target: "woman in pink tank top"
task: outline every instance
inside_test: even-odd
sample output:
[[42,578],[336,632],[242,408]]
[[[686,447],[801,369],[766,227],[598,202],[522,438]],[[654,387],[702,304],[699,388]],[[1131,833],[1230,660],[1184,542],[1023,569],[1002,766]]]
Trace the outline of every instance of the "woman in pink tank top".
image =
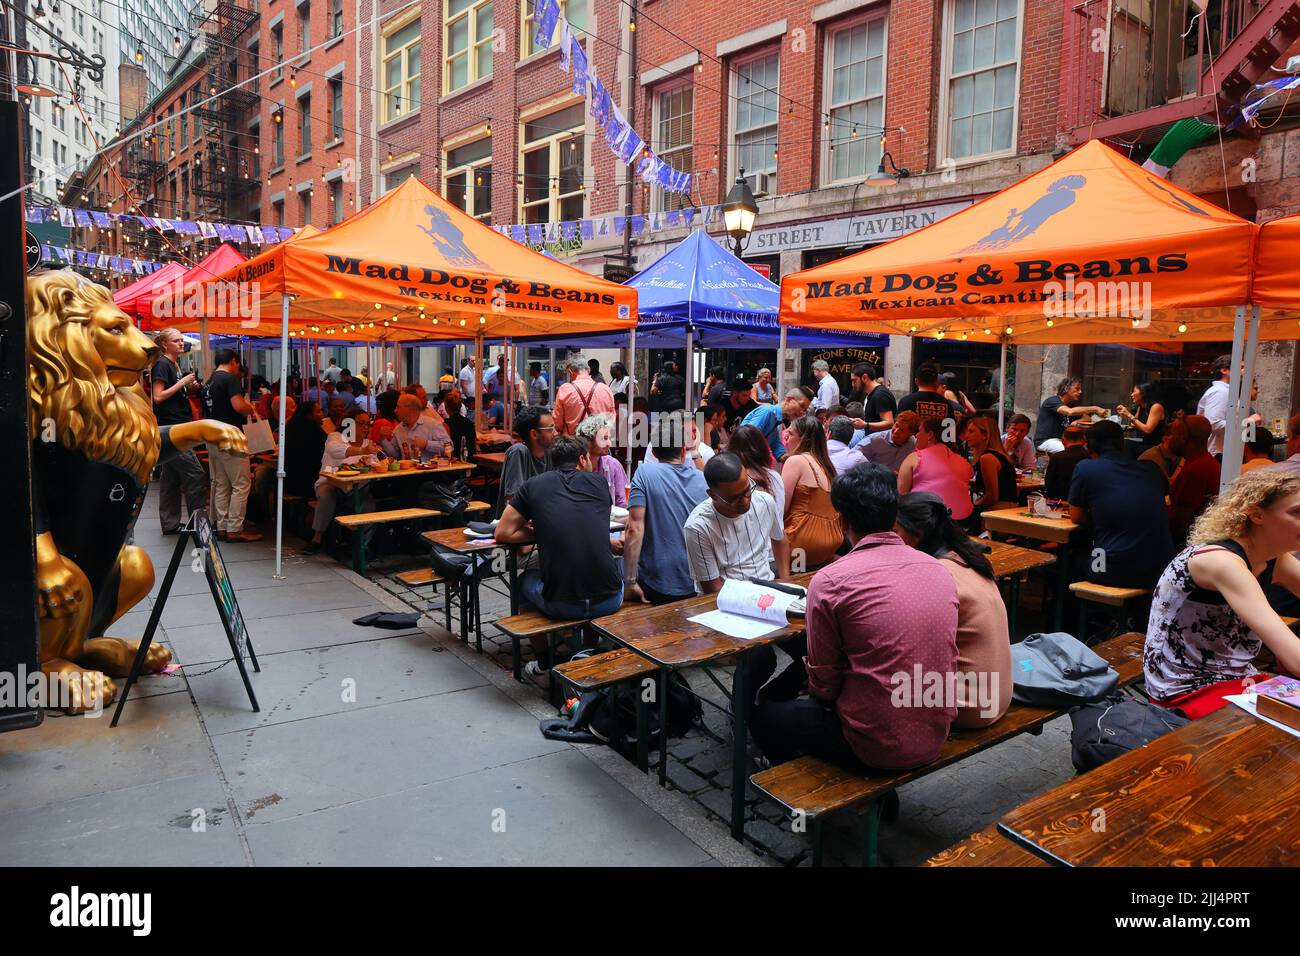
[[[923,421],[916,437],[917,448],[901,465],[898,476],[900,494],[925,491],[939,495],[945,502],[954,520],[963,521],[971,516],[973,509],[970,486],[974,474],[971,462],[943,442],[945,419],[930,418]],[[955,422],[951,427],[956,430]]]

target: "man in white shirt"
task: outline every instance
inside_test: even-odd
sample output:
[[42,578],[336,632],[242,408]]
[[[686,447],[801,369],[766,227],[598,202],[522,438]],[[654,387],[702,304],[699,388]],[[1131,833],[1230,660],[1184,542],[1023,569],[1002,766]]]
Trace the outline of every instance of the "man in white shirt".
[[321,378],[337,384],[341,376],[342,370],[337,364],[336,359],[330,358],[326,369],[322,371]]
[[[738,456],[730,453],[714,455],[704,471],[709,497],[694,508],[685,522],[684,532],[689,568],[699,593],[717,593],[726,579],[745,579],[751,577],[763,580],[789,577],[789,545],[785,538],[780,508],[771,496],[758,490]],[[768,558],[769,547],[775,559],[775,572]]]
[[818,382],[816,396],[811,403],[811,407],[814,412],[820,410],[828,410],[839,403],[840,393],[837,381],[829,371],[829,364],[824,360],[817,360],[812,365],[813,373]]
[[476,359],[472,356],[466,360],[466,364],[461,368],[458,374],[459,391],[467,407],[473,408],[475,399],[478,393],[475,371]]
[[1207,447],[1209,453],[1221,460],[1224,447],[1224,439],[1227,423],[1231,355],[1225,354],[1216,358],[1212,366],[1212,372],[1216,377],[1199,400],[1196,412],[1210,421],[1211,433]]
[[827,425],[827,450],[837,474],[842,474],[865,461],[862,454],[848,446],[854,434],[853,420],[845,416],[836,416]]
[[1012,417],[1007,426],[1007,431],[1002,437],[1004,451],[1018,469],[1031,470],[1037,466],[1037,453],[1032,441],[1027,437],[1033,423],[1025,414],[1017,414]]
[[[415,455],[422,461],[428,461],[443,456],[450,439],[447,429],[440,416],[426,405],[422,406],[418,397],[411,394],[402,394],[398,399],[396,411],[399,423],[393,430],[390,438],[384,441],[382,446],[386,454],[395,459],[405,459]],[[424,417],[424,411],[430,412],[431,417]]]
[[529,405],[543,405],[547,403],[549,384],[547,378],[543,373],[541,363],[535,361],[529,365],[529,378],[527,390]]

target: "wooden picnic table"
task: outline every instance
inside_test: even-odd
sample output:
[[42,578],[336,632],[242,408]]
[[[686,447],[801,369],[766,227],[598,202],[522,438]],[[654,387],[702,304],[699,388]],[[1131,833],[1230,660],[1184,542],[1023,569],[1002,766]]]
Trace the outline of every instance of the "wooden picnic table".
[[488,470],[492,471],[498,474],[503,470],[504,462],[506,456],[506,452],[489,452],[487,453],[479,453],[474,456],[474,462]]
[[[658,606],[627,605],[615,614],[593,620],[593,626],[612,640],[636,652],[660,667],[660,727],[667,727],[667,682],[671,671],[706,665],[732,655],[738,656],[732,683],[733,746],[731,832],[736,841],[742,840],[744,832],[744,799],[746,783],[749,676],[749,651],[801,634],[805,626],[801,618],[765,636],[749,640],[731,637],[688,618],[717,609],[716,595],[710,594]],[[667,733],[662,733],[659,774],[661,786],[666,782]],[[790,578],[790,583],[807,586],[814,574],[810,572]]]
[[990,532],[1011,535],[1059,544],[1058,552],[1055,595],[1054,627],[1058,632],[1063,628],[1065,606],[1070,564],[1070,536],[1081,527],[1067,517],[1048,518],[1030,513],[1024,506],[986,511],[982,514],[983,527]]
[[513,438],[509,433],[499,430],[489,430],[475,434],[477,447],[482,448],[486,447],[490,448],[503,446],[507,447],[513,443]]
[[1020,476],[1017,480],[1017,490],[1022,495],[1045,489],[1045,478],[1038,475],[1030,475],[1028,476]]
[[1020,588],[1020,575],[1025,572],[1050,565],[1056,562],[1056,555],[995,540],[979,541],[989,549],[988,556],[996,579],[1008,579],[1008,620],[1009,630],[1014,637],[1017,623]]
[[1295,737],[1229,705],[1039,796],[1006,814],[999,823],[1000,832],[1052,863],[1064,865],[1157,866],[1296,866],[1300,861],[1297,816],[1300,812],[1300,766]]

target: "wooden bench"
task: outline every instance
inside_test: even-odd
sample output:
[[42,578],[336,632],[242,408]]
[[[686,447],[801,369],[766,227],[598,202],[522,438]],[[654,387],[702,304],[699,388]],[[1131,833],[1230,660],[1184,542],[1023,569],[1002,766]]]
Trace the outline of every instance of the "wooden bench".
[[1148,589],[1109,586],[1087,581],[1080,581],[1069,584],[1069,589],[1079,601],[1079,632],[1077,638],[1087,644],[1087,623],[1090,604],[1097,604],[1117,608],[1124,608],[1129,601],[1149,599],[1153,592]]
[[336,516],[334,520],[336,524],[353,535],[353,570],[364,577],[366,570],[365,554],[366,550],[365,532],[379,525],[429,519],[442,516],[443,512],[434,509],[416,508],[404,508],[384,511],[366,512]]
[[[984,728],[952,730],[935,761],[918,768],[899,772],[864,776],[813,757],[802,757],[751,776],[754,786],[790,812],[813,820],[814,865],[821,864],[822,817],[865,807],[867,866],[875,865],[881,798],[906,782],[919,779],[1023,733],[1041,733],[1042,726],[1068,712],[1063,708],[1035,707],[1013,703],[999,721]],[[1118,686],[1126,686],[1141,678],[1144,635],[1134,632],[1118,636],[1093,648],[1119,675]]]
[[[528,611],[500,619],[496,623],[497,628],[512,639],[512,664],[514,679],[522,682],[521,640],[525,638],[545,636],[553,658],[555,647],[555,636],[559,631],[571,628],[583,628],[588,623],[588,619],[560,620],[549,618],[537,611]],[[552,683],[552,691],[556,687]]]
[[1048,862],[1013,842],[998,831],[997,824],[993,823],[983,830],[930,858],[924,865],[928,867],[1049,867]]
[[[626,647],[568,661],[554,666],[551,671],[552,678],[558,677],[580,693],[593,691],[627,681],[655,677],[660,669],[652,662]],[[636,692],[637,765],[644,772],[648,772],[649,732],[649,706],[642,693]]]
[[398,573],[394,575],[395,579],[410,588],[439,583],[443,580],[441,576],[435,574],[431,568],[419,568]]

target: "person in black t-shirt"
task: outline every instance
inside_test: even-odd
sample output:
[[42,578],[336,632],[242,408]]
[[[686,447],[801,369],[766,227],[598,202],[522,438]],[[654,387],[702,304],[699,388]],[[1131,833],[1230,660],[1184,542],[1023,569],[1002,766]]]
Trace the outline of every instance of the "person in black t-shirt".
[[729,390],[723,392],[721,402],[709,404],[721,404],[726,410],[725,428],[729,432],[752,411],[758,407],[758,403],[752,399],[753,385],[743,377],[739,377],[732,382]]
[[1107,410],[1098,406],[1086,406],[1078,405],[1082,395],[1082,381],[1076,377],[1067,377],[1059,383],[1055,395],[1049,397],[1041,404],[1035,430],[1034,444],[1038,450],[1056,453],[1062,449],[1055,445],[1044,448],[1045,443],[1055,440],[1059,442],[1066,427],[1079,417],[1093,414],[1103,416],[1107,415]]
[[[165,328],[154,337],[161,352],[151,371],[151,390],[155,416],[160,426],[186,423],[193,420],[193,409],[188,398],[188,390],[197,380],[193,373],[182,373],[177,360],[187,347],[182,335],[176,328]],[[159,516],[163,535],[177,534],[182,524],[181,495],[189,513],[207,506],[208,480],[201,463],[192,450],[171,457],[160,466],[160,491]]]
[[860,425],[855,421],[855,428],[860,428],[868,434],[892,428],[898,404],[892,392],[880,379],[878,371],[868,363],[862,363],[860,376],[865,396],[863,400],[864,410]]
[[[255,531],[245,531],[243,527],[251,481],[248,455],[229,454],[209,446],[208,454],[212,477],[212,523],[220,539],[234,541],[259,541],[263,535]],[[214,355],[215,369],[204,388],[204,404],[210,418],[241,428],[256,411],[245,395],[237,353],[229,348],[220,348]]]
[[661,372],[656,378],[651,389],[651,395],[658,398],[660,412],[681,411],[685,406],[685,380],[678,374],[677,365],[670,361],[665,363]]
[[921,421],[932,419],[951,419],[956,420],[962,415],[963,410],[944,396],[937,369],[928,363],[918,368],[915,380],[917,391],[909,394],[897,403],[896,412],[915,411]]
[[[621,554],[621,543],[610,540],[609,523],[612,501],[607,481],[592,471],[586,441],[572,436],[558,436],[550,448],[553,469],[526,480],[513,494],[495,530],[495,540],[504,544],[518,545],[536,542],[542,569],[525,571],[518,582],[518,593],[522,603],[553,619],[588,619],[613,614],[623,603],[623,580],[614,559],[615,548]],[[545,637],[532,639],[538,659],[530,663],[526,672],[540,683],[549,683],[550,661]]]

